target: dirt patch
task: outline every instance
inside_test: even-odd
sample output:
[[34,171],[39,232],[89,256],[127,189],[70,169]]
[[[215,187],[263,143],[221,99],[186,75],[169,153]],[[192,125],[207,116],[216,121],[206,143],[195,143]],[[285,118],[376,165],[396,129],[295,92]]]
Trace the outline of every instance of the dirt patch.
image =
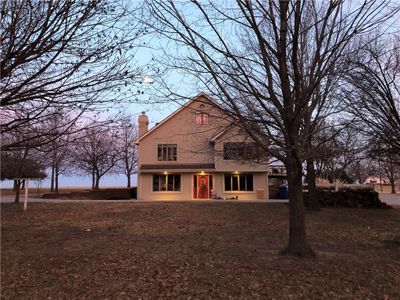
[[307,214],[307,223],[310,243],[319,254],[318,259],[302,259],[283,257],[277,254],[287,244],[287,206],[282,204],[242,203],[81,203],[77,204],[65,203],[54,204],[32,203],[29,210],[22,214],[21,205],[2,204],[1,271],[2,299],[119,298],[209,298],[337,299],[400,299],[400,254],[398,243],[400,232],[400,210],[325,209],[318,213]]

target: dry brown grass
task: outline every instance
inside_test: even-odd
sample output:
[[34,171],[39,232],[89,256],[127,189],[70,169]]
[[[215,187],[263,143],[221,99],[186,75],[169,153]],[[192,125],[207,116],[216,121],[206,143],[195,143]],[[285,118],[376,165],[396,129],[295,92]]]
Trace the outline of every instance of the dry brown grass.
[[[50,188],[44,188],[42,187],[38,188],[32,184],[30,184],[29,187],[29,195],[30,197],[35,196],[42,196],[40,195],[47,193],[51,193]],[[88,191],[92,190],[92,188],[88,186],[89,187],[85,187],[81,186],[83,187],[65,187],[59,188],[59,193],[79,192],[80,191]],[[2,196],[6,196],[15,195],[15,193],[12,188],[4,188],[0,189],[0,195]],[[126,189],[126,187],[120,186],[105,186],[100,188],[100,190],[109,189],[107,188],[118,189]],[[24,193],[24,189],[21,190],[21,195],[25,194]]]
[[[29,184],[29,195],[35,195],[39,194],[48,193],[50,192],[50,188],[38,188],[33,185],[34,184]],[[92,188],[90,187],[66,187],[64,188],[60,188],[59,191],[60,193],[67,192],[76,191],[89,190]],[[15,195],[15,193],[12,188],[2,188],[1,190],[0,188],[0,193],[2,196],[6,196]],[[22,188],[21,192],[21,196],[24,192]]]
[[287,244],[287,206],[280,204],[242,203],[102,203],[56,204],[32,203],[29,211],[22,213],[20,205],[2,203],[1,272],[2,299],[63,299],[90,298],[94,299],[155,298],[225,298],[326,299],[400,299],[400,210],[326,209],[320,212],[306,214],[310,242],[319,255],[317,259],[302,259],[283,257],[276,254]]

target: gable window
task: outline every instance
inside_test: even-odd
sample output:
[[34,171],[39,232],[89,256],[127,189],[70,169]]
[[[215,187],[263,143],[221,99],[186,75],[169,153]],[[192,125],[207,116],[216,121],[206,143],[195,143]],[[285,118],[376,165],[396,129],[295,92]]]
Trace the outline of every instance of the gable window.
[[167,191],[180,191],[181,187],[181,175],[179,174],[167,174],[169,175],[163,174],[154,174],[153,177],[153,190],[154,192]]
[[195,116],[195,124],[200,125],[204,125],[209,124],[210,118],[209,119],[209,114],[205,113],[196,113]]
[[177,144],[158,144],[157,154],[158,160],[159,161],[176,161],[177,159]]
[[253,175],[251,174],[224,174],[225,191],[253,191]]
[[228,142],[223,144],[223,159],[225,160],[248,159],[248,160],[252,159],[257,160],[255,159],[260,159],[262,157],[260,149],[256,143],[252,142]]

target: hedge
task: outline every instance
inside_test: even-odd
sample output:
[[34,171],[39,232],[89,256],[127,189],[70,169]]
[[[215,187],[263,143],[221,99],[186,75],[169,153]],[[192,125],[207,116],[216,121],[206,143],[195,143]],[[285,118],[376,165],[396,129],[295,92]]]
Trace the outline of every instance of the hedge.
[[[384,202],[380,201],[378,193],[372,189],[357,189],[343,188],[338,191],[332,190],[317,190],[317,196],[320,203],[322,207],[336,207],[359,208],[366,208],[385,209],[392,208]],[[308,204],[308,192],[303,193],[304,199],[304,203],[307,208]]]

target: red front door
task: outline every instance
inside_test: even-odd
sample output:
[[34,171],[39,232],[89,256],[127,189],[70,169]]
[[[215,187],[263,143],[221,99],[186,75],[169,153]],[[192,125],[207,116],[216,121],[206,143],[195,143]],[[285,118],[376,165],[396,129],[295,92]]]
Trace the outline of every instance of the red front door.
[[207,175],[198,175],[197,178],[197,197],[200,199],[208,199],[209,197],[209,176]]

